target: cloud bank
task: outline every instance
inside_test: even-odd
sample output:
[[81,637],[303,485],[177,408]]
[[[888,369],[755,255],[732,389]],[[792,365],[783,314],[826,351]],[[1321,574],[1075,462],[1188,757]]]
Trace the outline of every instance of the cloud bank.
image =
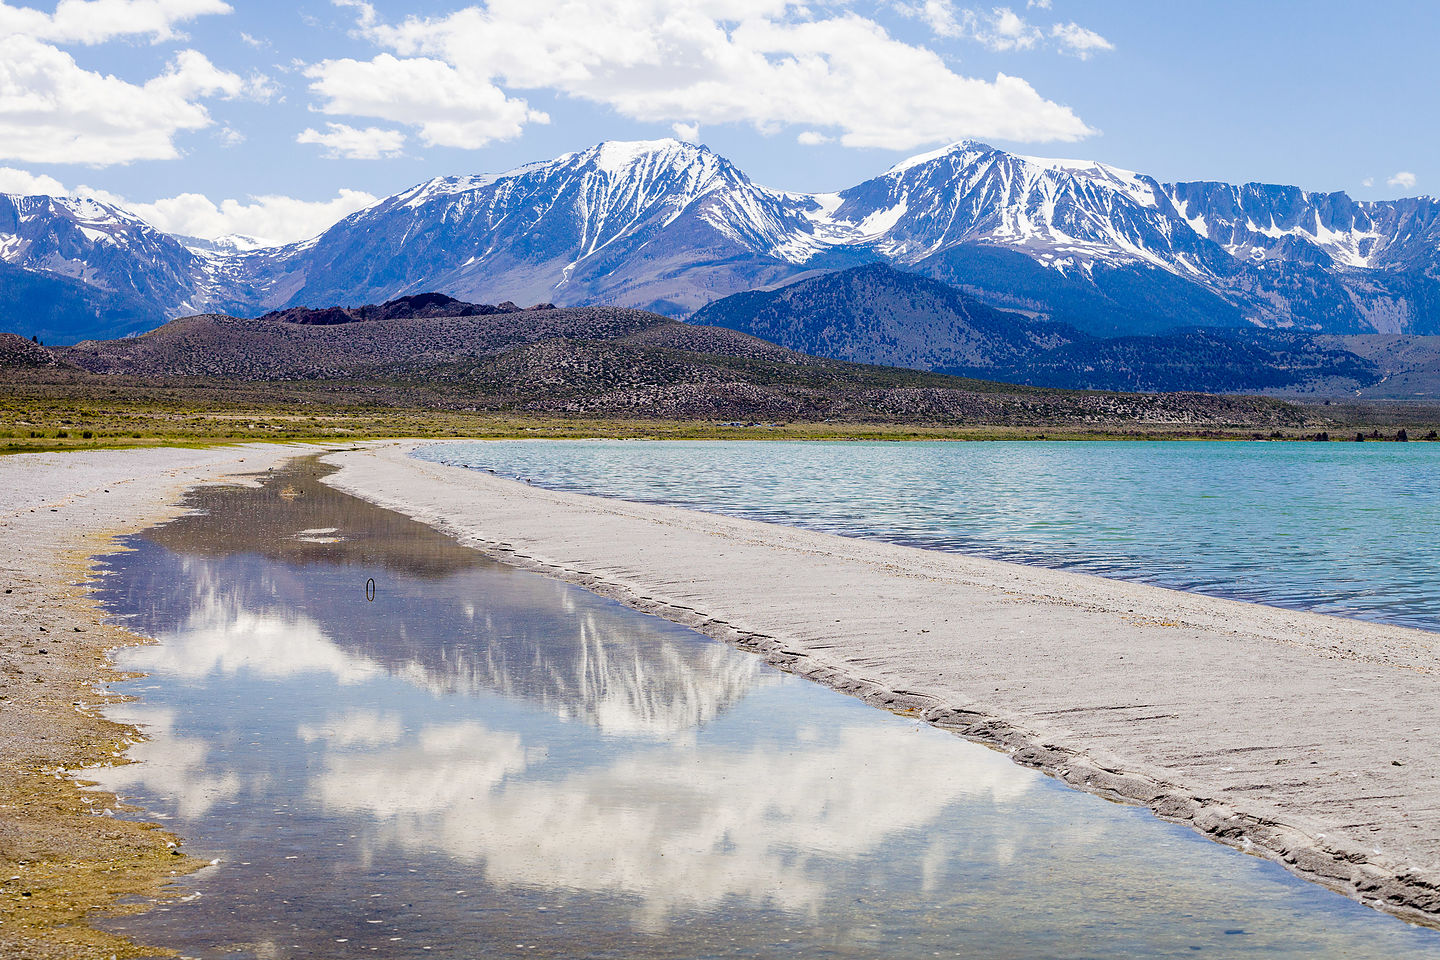
[[[894,39],[878,22],[850,11],[831,14],[782,0],[594,0],[539,4],[523,0],[495,0],[436,17],[413,17],[386,24],[371,5],[355,0],[334,0],[356,12],[356,33],[386,51],[369,60],[327,59],[310,66],[306,73],[322,113],[373,118],[415,127],[426,144],[473,148],[519,136],[528,125],[550,120],[516,92],[546,91],[604,106],[631,120],[684,126],[746,124],[767,134],[790,128],[852,146],[905,149],[972,136],[1024,141],[1075,141],[1093,132],[1071,109],[1041,96],[1024,79],[999,72],[992,80],[959,75],[933,50]],[[1026,44],[1024,32],[1007,42]]]

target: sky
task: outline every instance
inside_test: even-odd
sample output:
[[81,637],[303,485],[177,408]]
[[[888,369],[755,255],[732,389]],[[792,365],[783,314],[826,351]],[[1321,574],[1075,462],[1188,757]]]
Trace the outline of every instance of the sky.
[[1440,85],[1440,4],[1259,0],[1174,4],[1142,0],[1017,0],[1001,5],[953,0],[479,0],[290,0],[65,0],[30,5],[0,0],[0,192],[88,195],[120,204],[168,232],[208,237],[239,233],[281,243],[314,235],[344,215],[430,177],[499,171],[613,139],[676,137],[706,144],[766,187],[811,192],[852,186],[908,156],[966,137],[1029,155],[1092,158],[1167,180],[1289,183],[1374,200],[1440,190],[1440,126],[1432,97]]

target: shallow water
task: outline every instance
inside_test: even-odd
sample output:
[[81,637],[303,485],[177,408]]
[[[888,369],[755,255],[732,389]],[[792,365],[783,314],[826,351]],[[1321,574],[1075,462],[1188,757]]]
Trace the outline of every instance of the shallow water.
[[776,671],[754,656],[564,584],[492,563],[417,524],[315,484],[313,463],[275,475],[262,489],[204,489],[193,496],[200,512],[138,536],[109,561],[101,597],[115,614],[159,644],[122,651],[122,663],[149,676],[116,688],[140,698],[116,711],[143,724],[150,739],[131,750],[138,763],[94,773],[103,785],[186,838],[187,851],[219,862],[185,883],[196,897],[106,925],[191,956],[277,958],[322,956],[875,957],[1440,957],[1440,933],[1410,927],[1143,812],[1075,792],[979,746]]
[[1440,631],[1440,443],[1084,442],[885,443],[716,441],[506,441],[439,445],[418,450],[418,457],[520,477],[545,487],[696,508],[853,536],[1011,560],[1241,599]]

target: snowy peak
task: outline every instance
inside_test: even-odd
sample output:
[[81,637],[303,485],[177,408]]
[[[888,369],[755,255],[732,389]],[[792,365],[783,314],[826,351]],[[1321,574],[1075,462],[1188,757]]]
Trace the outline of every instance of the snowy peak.
[[202,256],[229,257],[280,246],[281,244],[244,234],[230,234],[211,239],[194,237],[177,234],[170,234],[190,251]]
[[1295,259],[1294,240],[1313,246],[1312,258],[1327,259],[1347,267],[1368,268],[1386,245],[1387,223],[1397,206],[1357,202],[1343,192],[1315,193],[1291,186],[1250,183],[1239,185],[1204,181],[1168,184],[1164,188],[1176,211],[1195,231],[1221,245],[1228,253],[1246,260],[1262,261],[1270,258]]
[[[458,296],[482,300],[580,302],[627,281],[633,264],[704,263],[757,259],[786,264],[811,256],[813,225],[805,212],[813,203],[757,186],[740,169],[704,146],[668,139],[636,142],[611,141],[501,173],[429,180],[346,218],[314,241],[292,245],[267,257],[260,279],[266,306],[347,301],[358,283],[366,298],[387,298],[441,287]],[[678,285],[664,296],[631,301],[685,313],[712,298],[701,290],[733,291],[737,278]]]
[[417,208],[432,202],[496,188],[509,191],[524,190],[535,185],[554,186],[578,179],[588,179],[593,183],[653,197],[659,190],[670,200],[691,199],[725,177],[744,181],[744,176],[727,161],[703,147],[668,139],[649,141],[606,141],[581,151],[565,154],[552,160],[526,164],[498,174],[442,177],[421,183],[382,202],[380,206]]
[[173,275],[165,282],[178,281],[178,275],[191,268],[194,256],[170,236],[159,232],[138,217],[118,207],[92,198],[0,195],[0,260],[26,269],[39,270],[77,279],[110,291],[123,290],[129,283],[113,274],[117,271],[134,272],[133,281],[145,287],[146,266],[160,264]]
[[974,162],[976,158],[999,152],[995,148],[978,140],[964,139],[940,148],[910,157],[893,165],[880,176],[884,177],[900,175],[914,168],[930,166],[940,161],[950,161],[956,165],[963,165]]
[[1169,202],[1154,179],[1120,168],[1091,161],[1038,158],[1011,154],[975,141],[962,141],[943,149],[906,160],[874,179],[843,192],[831,219],[851,230],[854,242],[872,243],[884,256],[910,264],[958,243],[981,242],[1019,248],[1061,270],[1089,270],[1097,262],[1145,262],[1173,271],[1204,272],[1197,250],[1176,250],[1176,227],[1168,213]]
[[161,235],[139,218],[118,207],[90,198],[16,195],[0,194],[0,258],[12,263],[23,263],[35,243],[58,232],[73,237],[77,235],[90,243],[120,246],[152,239]]

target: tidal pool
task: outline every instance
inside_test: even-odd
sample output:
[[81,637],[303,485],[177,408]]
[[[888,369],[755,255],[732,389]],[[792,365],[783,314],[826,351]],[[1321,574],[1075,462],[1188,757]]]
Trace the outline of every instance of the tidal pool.
[[112,614],[159,643],[121,651],[121,665],[148,675],[116,688],[137,698],[114,713],[143,725],[148,739],[132,748],[133,764],[91,772],[102,786],[186,838],[186,850],[217,863],[183,882],[191,897],[104,924],[146,943],[201,957],[1180,957],[1440,957],[1440,933],[1409,926],[1138,810],[1072,791],[987,749],[769,668],[757,657],[563,583],[494,563],[424,526],[319,484],[327,468],[308,459],[266,476],[260,487],[201,488],[189,498],[196,512],[135,537],[109,559],[100,595]]

